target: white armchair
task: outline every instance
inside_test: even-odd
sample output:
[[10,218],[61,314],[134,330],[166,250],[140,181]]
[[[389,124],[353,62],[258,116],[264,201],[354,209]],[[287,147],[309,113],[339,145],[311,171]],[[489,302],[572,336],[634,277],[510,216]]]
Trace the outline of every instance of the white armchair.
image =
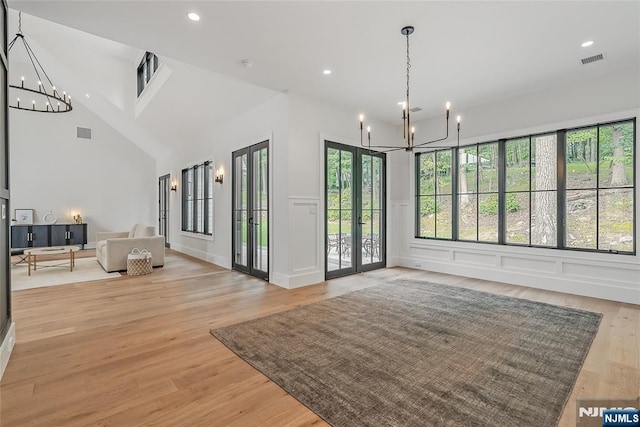
[[127,270],[127,255],[131,252],[133,248],[146,249],[151,253],[153,267],[164,266],[165,246],[165,237],[156,234],[155,227],[142,224],[136,224],[130,232],[101,232],[97,233],[96,252],[96,258],[103,268],[108,272]]

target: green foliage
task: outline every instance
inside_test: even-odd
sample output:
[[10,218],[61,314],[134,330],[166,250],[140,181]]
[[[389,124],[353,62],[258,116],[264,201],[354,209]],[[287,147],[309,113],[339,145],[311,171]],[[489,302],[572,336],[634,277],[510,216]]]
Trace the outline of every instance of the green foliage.
[[496,215],[498,212],[498,198],[497,194],[492,194],[485,196],[479,204],[478,208],[478,212],[483,215]]
[[[489,194],[483,198],[478,207],[478,213],[485,215],[496,215],[498,212],[498,194]],[[507,212],[515,212],[521,209],[521,207],[517,198],[517,194],[513,193],[508,193],[506,196],[506,205],[505,207]]]
[[441,206],[435,204],[435,197],[420,197],[420,212],[421,216],[425,216],[430,214],[434,214],[440,212]]
[[510,193],[506,195],[506,205],[505,207],[507,212],[515,212],[521,209],[517,196],[517,194]]
[[[601,126],[598,133],[598,128],[594,127],[585,129],[580,129],[567,132],[566,140],[567,160],[568,163],[584,163],[595,162],[597,157],[602,168],[602,163],[621,162],[628,166],[632,165],[633,157],[633,122],[626,122],[611,125]],[[621,137],[621,143],[624,153],[623,157],[614,157],[614,127],[618,130]]]

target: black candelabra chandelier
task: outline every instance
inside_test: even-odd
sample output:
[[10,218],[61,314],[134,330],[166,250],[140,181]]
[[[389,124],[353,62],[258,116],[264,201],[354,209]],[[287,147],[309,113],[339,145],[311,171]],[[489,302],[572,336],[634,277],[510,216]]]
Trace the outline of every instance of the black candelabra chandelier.
[[[414,143],[415,133],[415,128],[412,124],[411,120],[410,95],[410,70],[411,66],[409,44],[409,37],[414,31],[414,27],[410,26],[406,26],[401,29],[401,33],[406,37],[406,52],[407,56],[406,63],[406,99],[402,104],[403,136],[403,145],[371,145],[371,127],[367,126],[366,130],[367,134],[367,143],[364,142],[364,115],[360,114],[360,136],[361,146],[368,148],[370,150],[377,150],[387,152],[399,150],[412,151],[418,148],[431,149],[444,147],[438,147],[431,145],[433,144],[447,140],[449,137],[450,102],[446,102],[446,132],[444,137],[416,144]],[[457,115],[457,139],[459,144],[460,125],[461,117]]]
[[[52,113],[63,113],[72,111],[71,97],[64,92],[60,93],[49,77],[22,33],[21,22],[21,12],[19,12],[19,20],[18,31],[13,39],[8,45],[9,55],[17,41],[20,41],[33,68],[35,76],[33,80],[37,79],[37,88],[33,85],[29,87],[30,82],[25,82],[25,78],[23,75],[19,85],[9,83],[9,87],[19,96],[15,97],[11,96],[9,100],[9,107],[21,110],[37,112]],[[38,97],[39,102],[35,101]]]

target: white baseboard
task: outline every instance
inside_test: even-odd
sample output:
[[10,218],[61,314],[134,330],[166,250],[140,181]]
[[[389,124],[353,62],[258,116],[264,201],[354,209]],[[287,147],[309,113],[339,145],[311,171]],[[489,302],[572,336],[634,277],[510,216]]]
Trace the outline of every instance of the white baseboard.
[[416,257],[403,257],[400,265],[405,267],[494,281],[540,289],[622,302],[636,304],[640,303],[638,285],[628,285],[624,283],[616,283],[591,280],[580,280],[561,276],[554,272],[546,273],[508,270],[489,266],[453,263],[447,260],[441,261]]
[[195,249],[185,246],[177,244],[172,244],[171,249],[213,264],[229,269],[232,267],[230,258],[211,254],[207,252]]
[[399,266],[403,266],[403,258],[399,256],[395,256],[387,259],[386,267],[389,268]]
[[16,323],[12,322],[8,331],[0,347],[0,380],[4,373],[7,366],[15,344],[15,324]]
[[286,289],[293,289],[316,284],[324,281],[324,272],[314,269],[311,271],[291,275],[287,275],[279,273],[274,273],[272,277],[272,283]]

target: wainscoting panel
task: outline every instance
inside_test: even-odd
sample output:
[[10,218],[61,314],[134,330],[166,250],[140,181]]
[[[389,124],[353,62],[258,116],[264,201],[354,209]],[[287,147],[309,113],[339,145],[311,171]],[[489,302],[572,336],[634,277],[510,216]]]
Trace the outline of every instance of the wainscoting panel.
[[322,216],[320,210],[320,202],[319,198],[289,198],[289,215],[290,223],[289,227],[290,245],[290,272],[292,277],[322,272],[321,263],[321,258],[323,243],[320,233],[320,219]]
[[[630,259],[626,262],[608,264],[596,260],[580,259],[574,254],[565,254],[561,251],[532,248],[518,248],[483,245],[477,245],[477,253],[469,242],[416,241],[409,248],[409,255],[400,257],[399,262],[402,266],[507,283],[636,304],[640,304],[640,267]],[[450,253],[452,258],[444,258],[444,253]],[[515,248],[521,253],[514,256]],[[458,245],[463,246],[463,250],[456,249]],[[542,255],[543,251],[549,254]],[[599,254],[588,254],[592,256]]]
[[588,263],[563,262],[563,271],[564,275],[575,278],[579,278],[585,280],[610,282],[608,281],[621,282],[626,282],[635,283],[639,286],[638,293],[638,303],[640,303],[640,270],[633,270],[627,269],[614,265],[607,266],[597,265],[592,265]]
[[501,266],[506,269],[523,270],[528,270],[539,273],[546,274],[555,274],[556,270],[556,261],[552,260],[542,260],[531,258],[504,256],[501,256]]
[[455,250],[453,254],[453,260],[458,263],[465,264],[469,264],[487,266],[496,266],[497,262],[497,258],[495,254],[484,254],[476,252],[472,252],[462,251]]
[[437,260],[450,260],[451,256],[451,251],[445,248],[441,249],[441,248],[416,247],[412,247],[411,253],[416,256],[424,258],[428,260],[430,259]]

